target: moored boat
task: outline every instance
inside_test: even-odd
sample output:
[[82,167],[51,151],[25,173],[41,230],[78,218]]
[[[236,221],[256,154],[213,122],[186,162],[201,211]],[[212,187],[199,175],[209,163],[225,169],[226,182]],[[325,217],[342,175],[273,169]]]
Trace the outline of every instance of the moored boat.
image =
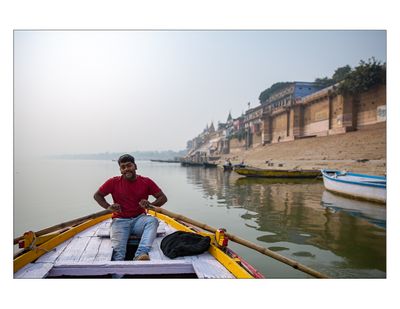
[[201,162],[184,161],[183,161],[181,161],[181,165],[187,167],[187,166],[191,166],[204,167],[204,164]]
[[223,166],[223,170],[226,171],[232,171],[233,170],[233,166],[230,164],[224,164]]
[[[98,215],[84,220],[74,220],[75,226],[66,227],[62,224],[43,230],[47,234],[30,232],[15,240],[25,249],[14,257],[14,278],[43,278],[66,277],[110,277],[115,274],[131,278],[139,277],[162,278],[261,278],[264,276],[227,246],[227,239],[224,235],[224,230],[219,230],[214,233],[205,232],[194,226],[174,219],[168,216],[149,210],[149,214],[156,217],[159,221],[157,236],[149,253],[151,261],[111,261],[112,253],[111,241],[109,237],[109,227],[111,223],[111,214],[102,212]],[[160,247],[162,238],[176,231],[185,231],[211,237],[211,243],[208,251],[194,256],[185,256],[171,259],[164,255]],[[135,242],[134,238],[130,243]]]
[[236,168],[234,171],[240,175],[248,177],[254,177],[275,178],[316,178],[322,173],[318,170],[295,170],[273,169],[263,169],[257,168],[246,167],[242,168]]
[[181,162],[180,160],[176,160],[172,159],[170,160],[154,159],[149,160],[152,162],[170,163],[179,163]]
[[219,166],[215,163],[207,162],[204,162],[203,165],[205,168],[216,168]]
[[323,169],[321,172],[323,176],[324,185],[327,190],[344,195],[355,198],[363,199],[381,203],[386,203],[386,176],[378,176],[353,173],[344,171]]

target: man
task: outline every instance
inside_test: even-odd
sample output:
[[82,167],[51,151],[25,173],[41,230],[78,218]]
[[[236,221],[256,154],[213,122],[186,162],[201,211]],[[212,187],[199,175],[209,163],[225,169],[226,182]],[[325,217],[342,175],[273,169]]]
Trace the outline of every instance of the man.
[[[141,237],[134,259],[140,261],[145,261],[150,260],[148,253],[156,236],[158,224],[158,220],[152,216],[146,215],[145,208],[151,205],[160,207],[167,202],[167,198],[160,188],[149,178],[141,176],[136,174],[137,167],[133,156],[126,154],[120,157],[118,161],[119,166],[122,176],[117,176],[109,179],[102,185],[94,195],[96,202],[102,207],[113,212],[110,235],[113,249],[113,255],[112,260],[119,261],[125,259],[127,242],[131,234]],[[111,205],[107,202],[105,198],[108,194],[112,194],[113,204]],[[151,203],[147,200],[150,194],[157,199]]]

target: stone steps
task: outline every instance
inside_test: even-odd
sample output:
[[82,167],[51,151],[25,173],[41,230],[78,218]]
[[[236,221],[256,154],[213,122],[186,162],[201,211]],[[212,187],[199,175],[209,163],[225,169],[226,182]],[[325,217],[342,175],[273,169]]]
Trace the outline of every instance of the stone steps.
[[291,168],[295,167],[302,168],[322,168],[337,168],[344,167],[349,168],[355,171],[382,174],[386,173],[386,123],[378,123],[380,124],[365,127],[357,131],[323,137],[317,137],[261,146],[233,155],[227,155],[224,157],[230,157],[234,163],[239,162],[244,159],[247,164],[263,168],[267,167],[266,161],[274,163],[275,167],[282,163],[282,167]]

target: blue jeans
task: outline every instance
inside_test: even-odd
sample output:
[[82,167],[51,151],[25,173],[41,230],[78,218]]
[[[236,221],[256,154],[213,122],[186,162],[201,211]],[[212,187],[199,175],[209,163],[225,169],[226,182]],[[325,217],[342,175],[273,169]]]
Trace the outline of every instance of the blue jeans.
[[143,214],[133,218],[113,218],[111,225],[111,231],[110,235],[113,252],[112,260],[117,261],[121,261],[125,259],[127,243],[130,235],[132,234],[141,238],[138,248],[135,254],[135,257],[150,251],[155,237],[156,239],[157,229],[159,223],[157,219],[148,215]]

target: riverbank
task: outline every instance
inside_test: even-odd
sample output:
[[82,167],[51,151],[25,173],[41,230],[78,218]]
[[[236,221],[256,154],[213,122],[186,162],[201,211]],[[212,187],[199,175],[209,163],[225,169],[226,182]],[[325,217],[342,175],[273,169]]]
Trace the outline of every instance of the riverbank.
[[264,168],[293,169],[320,169],[325,168],[346,170],[355,172],[379,175],[386,175],[386,121],[375,125],[367,126],[360,130],[343,134],[303,139],[260,146],[251,149],[224,155],[215,163],[220,164],[224,164],[225,160],[229,158],[234,165],[244,160],[245,164],[253,167]]

